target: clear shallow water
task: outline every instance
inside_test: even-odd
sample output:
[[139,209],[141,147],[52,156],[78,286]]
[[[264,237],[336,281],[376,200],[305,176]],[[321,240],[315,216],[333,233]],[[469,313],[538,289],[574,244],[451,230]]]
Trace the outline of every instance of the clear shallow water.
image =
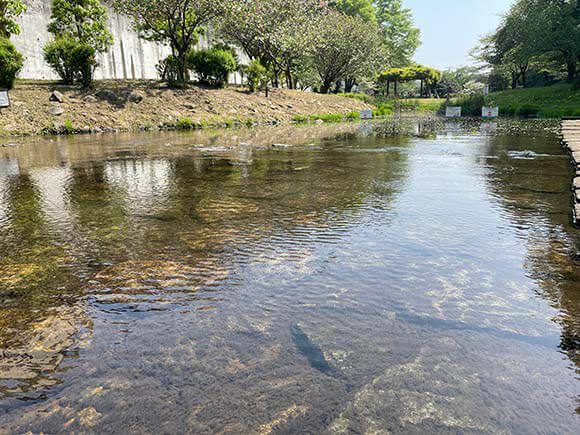
[[453,432],[472,433],[575,433],[579,426],[580,269],[577,264],[578,232],[569,225],[571,169],[556,137],[528,124],[525,137],[489,124],[465,127],[451,124],[435,139],[384,139],[369,134],[366,125],[342,124],[316,127],[42,140],[0,150],[0,432],[265,433]]

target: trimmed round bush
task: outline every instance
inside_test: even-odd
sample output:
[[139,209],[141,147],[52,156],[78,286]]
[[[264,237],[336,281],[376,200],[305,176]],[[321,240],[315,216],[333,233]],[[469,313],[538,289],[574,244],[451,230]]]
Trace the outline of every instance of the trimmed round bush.
[[15,81],[23,65],[23,58],[22,54],[18,52],[13,44],[7,38],[0,38],[0,88],[12,89]]
[[200,83],[218,87],[222,87],[227,83],[229,74],[235,71],[237,67],[236,60],[230,49],[219,48],[214,48],[191,51],[188,57],[188,63],[190,68],[197,73]]
[[61,78],[65,84],[74,84],[77,80],[85,87],[91,86],[93,79],[93,71],[96,64],[95,49],[88,45],[80,43],[70,38],[59,38],[47,44],[44,48],[44,59],[49,65]]

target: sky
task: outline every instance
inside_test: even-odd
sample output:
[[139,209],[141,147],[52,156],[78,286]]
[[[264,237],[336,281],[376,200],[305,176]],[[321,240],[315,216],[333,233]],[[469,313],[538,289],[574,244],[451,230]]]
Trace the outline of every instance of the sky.
[[473,63],[469,57],[469,52],[477,43],[480,37],[494,30],[499,22],[501,14],[509,9],[513,0],[403,0],[404,5],[412,10],[416,25],[421,31],[422,46],[416,51],[415,62],[439,69],[455,68]]

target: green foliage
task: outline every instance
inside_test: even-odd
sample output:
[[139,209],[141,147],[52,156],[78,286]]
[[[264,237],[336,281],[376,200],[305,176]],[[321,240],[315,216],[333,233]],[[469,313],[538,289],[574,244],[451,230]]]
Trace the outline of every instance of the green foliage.
[[348,16],[357,16],[367,23],[376,23],[377,19],[374,7],[371,0],[332,0],[328,2],[328,6],[337,10]]
[[[161,80],[169,85],[169,87],[176,88],[184,86],[183,77],[181,69],[181,62],[176,56],[170,55],[159,62],[156,67],[158,73]],[[189,81],[189,75],[186,75],[184,80]]]
[[572,84],[563,83],[550,86],[537,88],[509,90],[493,93],[486,97],[486,105],[500,106],[500,116],[509,116],[516,115],[519,109],[526,106],[538,109],[537,116],[544,118],[558,118],[564,116],[578,116],[580,107],[580,92],[574,92]]
[[402,0],[376,0],[374,3],[377,17],[384,45],[387,51],[390,66],[395,67],[404,67],[411,63],[414,53],[420,45],[420,30],[414,26],[412,13],[410,9],[404,8]]
[[176,128],[180,130],[188,130],[195,129],[196,127],[196,123],[191,119],[187,117],[180,117],[177,121],[175,125]]
[[198,74],[199,82],[213,86],[222,87],[227,83],[229,73],[233,72],[237,69],[236,61],[231,50],[215,47],[209,49],[193,50],[188,56],[188,65]]
[[0,38],[4,38],[9,39],[11,35],[20,33],[20,28],[17,22],[17,18],[26,11],[27,7],[22,0],[0,0]]
[[430,94],[434,91],[442,76],[440,71],[420,65],[415,65],[410,67],[400,68],[391,68],[384,71],[378,77],[377,82],[379,89],[389,95],[390,93],[390,83],[394,83],[414,81],[421,81],[421,92]]
[[78,81],[85,87],[89,87],[93,79],[93,71],[96,64],[95,52],[94,48],[86,44],[81,43],[71,38],[65,37],[60,37],[46,45],[44,48],[44,58],[48,65],[60,76],[64,83],[71,85]]
[[65,120],[63,128],[64,133],[68,135],[71,135],[75,133],[75,129],[73,123],[70,119],[66,119],[68,120]]
[[268,79],[268,73],[266,68],[257,60],[252,60],[249,64],[246,71],[247,77],[247,82],[250,92],[255,92],[260,89],[263,89]]
[[288,88],[295,88],[297,68],[308,65],[308,56],[306,51],[313,35],[312,24],[325,9],[317,0],[231,0],[227,2],[226,12],[220,26],[220,36],[225,40],[243,48],[249,58],[258,60],[273,73],[273,77],[275,84],[284,77]]
[[461,106],[462,110],[462,116],[481,116],[482,107],[486,105],[485,99],[483,95],[474,95],[472,96],[468,96],[462,97],[453,101],[453,106]]
[[482,39],[474,51],[474,57],[483,63],[492,66],[495,74],[502,74],[511,81],[511,86],[514,90],[519,84],[527,88],[530,84],[530,75],[534,84],[549,84],[563,70],[567,76],[568,81],[572,81],[576,75],[580,58],[580,3],[575,0],[516,0],[495,31]]
[[523,105],[516,110],[516,115],[528,118],[529,117],[537,116],[540,110],[539,107],[531,105]]
[[15,80],[23,65],[23,57],[9,40],[5,38],[0,38],[0,88],[12,89]]
[[314,68],[318,73],[322,82],[320,92],[327,93],[333,84],[339,80],[351,77],[370,76],[375,74],[383,60],[380,36],[375,25],[363,22],[359,17],[352,17],[334,12],[330,12],[318,18],[312,25],[313,37],[312,42],[308,45],[307,52]]
[[94,69],[98,66],[96,59],[96,53],[105,53],[113,43],[113,38],[107,27],[108,16],[105,7],[97,0],[52,0],[52,8],[51,21],[47,30],[54,35],[55,39],[47,44],[44,48],[44,59],[57,73],[66,84],[73,84],[77,81],[85,87],[92,85]]
[[102,53],[106,52],[113,43],[113,38],[107,27],[107,21],[108,17],[106,9],[99,0],[52,0],[52,7],[51,22],[48,27],[48,31],[53,34],[56,38],[70,38],[75,39],[78,43],[92,47],[95,52]]
[[112,4],[116,11],[131,17],[134,27],[144,39],[169,45],[178,65],[177,80],[183,86],[188,82],[187,59],[188,54],[199,39],[199,34],[204,32],[204,26],[209,24],[224,13],[227,1],[203,0],[113,0]]
[[350,93],[338,93],[335,95],[349,98],[356,99],[364,102],[368,104],[374,104],[374,98],[366,94],[360,93],[348,92]]

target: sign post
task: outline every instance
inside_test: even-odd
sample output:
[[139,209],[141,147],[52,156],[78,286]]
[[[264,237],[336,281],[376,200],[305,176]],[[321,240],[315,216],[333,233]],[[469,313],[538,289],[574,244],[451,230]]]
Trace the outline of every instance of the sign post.
[[484,106],[483,108],[482,106],[482,117],[485,118],[497,118],[499,115],[499,107],[488,107]]
[[360,113],[360,119],[371,119],[373,118],[373,114],[372,110],[362,110]]
[[2,108],[5,108],[10,107],[10,99],[9,95],[8,90],[4,89],[0,89],[0,113]]
[[461,112],[462,108],[459,106],[455,107],[453,106],[447,106],[446,109],[446,117],[450,118],[461,117]]

